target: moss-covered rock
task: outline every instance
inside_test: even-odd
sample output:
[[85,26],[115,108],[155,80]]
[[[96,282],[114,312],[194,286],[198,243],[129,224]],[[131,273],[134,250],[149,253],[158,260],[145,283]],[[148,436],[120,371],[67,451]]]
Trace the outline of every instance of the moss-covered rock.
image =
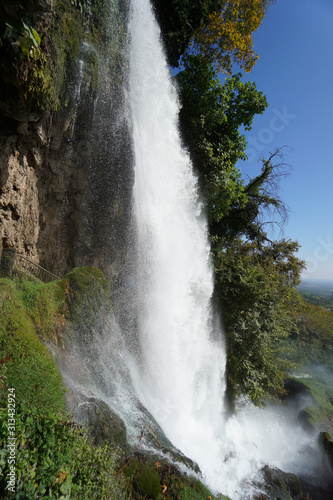
[[65,390],[60,373],[48,349],[42,342],[38,334],[45,338],[52,331],[56,317],[57,303],[52,285],[45,285],[41,283],[26,282],[18,283],[4,279],[0,279],[0,357],[2,369],[6,371],[6,385],[15,389],[17,399],[26,401],[43,409],[64,410],[64,396]]
[[33,277],[25,276],[26,279],[13,281],[0,278],[0,359],[2,368],[6,370],[7,384],[15,389],[17,397],[54,410],[63,410],[65,389],[59,370],[46,344],[55,352],[59,349],[63,351],[72,336],[81,338],[84,344],[87,340],[87,334],[91,338],[96,330],[91,328],[92,324],[100,326],[104,312],[110,313],[112,309],[109,297],[109,284],[100,270],[93,268],[73,269],[64,279],[45,284]]
[[88,398],[77,406],[74,415],[74,419],[86,428],[88,428],[89,436],[95,446],[100,446],[106,443],[111,444],[119,449],[122,454],[129,454],[131,449],[127,441],[125,424],[121,418],[113,412],[105,402],[96,398]]
[[132,457],[123,469],[123,472],[126,478],[128,478],[131,492],[133,494],[139,495],[157,500],[162,492],[159,477],[155,469],[140,461]]
[[301,499],[303,494],[301,484],[299,479],[296,474],[287,473],[279,469],[266,466],[262,468],[263,478],[263,483],[259,485],[264,492],[259,494],[254,498],[257,500],[271,499],[288,500],[296,500]]
[[333,388],[329,380],[331,380],[324,375],[320,377],[320,373],[299,380],[306,388],[308,393],[307,405],[305,409],[305,413],[300,414],[300,419],[304,424],[306,419],[306,427],[324,431],[328,431],[331,435],[333,432]]
[[137,500],[145,498],[173,500],[227,500],[229,499],[221,494],[217,497],[212,494],[207,487],[202,484],[199,479],[181,472],[178,468],[171,464],[165,459],[159,459],[147,453],[133,453],[119,470],[117,475],[124,475],[127,486],[127,494],[129,499]]
[[67,274],[60,284],[60,286],[65,293],[65,299],[67,307],[70,313],[70,317],[71,321],[76,322],[81,321],[82,315],[87,316],[98,313],[99,307],[105,306],[105,301],[109,302],[110,285],[101,270],[91,267],[74,268]]
[[321,432],[320,434],[319,432],[318,440],[327,457],[328,465],[331,473],[333,474],[333,443],[330,434],[326,432]]

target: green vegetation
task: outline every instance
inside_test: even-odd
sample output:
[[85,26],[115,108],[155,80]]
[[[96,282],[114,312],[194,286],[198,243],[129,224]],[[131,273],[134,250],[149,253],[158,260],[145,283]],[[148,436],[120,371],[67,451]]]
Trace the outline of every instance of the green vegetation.
[[267,105],[266,97],[251,83],[242,83],[240,73],[221,83],[212,64],[198,55],[191,55],[185,60],[184,70],[177,75],[182,103],[180,118],[183,137],[192,155],[204,196],[207,209],[215,274],[215,296],[221,310],[227,341],[227,364],[229,395],[231,402],[236,394],[247,394],[256,405],[264,404],[265,400],[282,396],[285,376],[293,366],[281,343],[296,329],[297,320],[291,314],[299,298],[296,290],[304,263],[295,256],[299,243],[284,239],[272,242],[267,234],[271,225],[267,219],[282,225],[286,217],[287,209],[278,194],[279,180],[288,174],[280,151],[273,153],[267,160],[262,159],[261,173],[246,182],[240,172],[238,161],[246,161],[246,140],[241,130],[250,130],[254,116],[263,113]]
[[[108,54],[115,78],[122,63],[123,42],[126,37],[125,16],[123,12],[116,12],[117,18],[116,33],[110,28],[110,0],[102,2],[93,2],[89,8],[87,0],[57,0],[52,6],[50,14],[45,17],[45,22],[39,24],[38,33],[34,24],[33,6],[22,18],[6,18],[6,28],[2,36],[3,52],[1,63],[8,74],[8,81],[15,87],[23,109],[29,112],[39,113],[43,111],[45,119],[48,113],[52,116],[57,111],[65,110],[69,115],[74,104],[71,85],[77,66],[80,49],[83,41],[88,42],[102,54]],[[92,102],[98,86],[99,75],[97,54],[93,49],[88,53],[84,54],[85,64],[84,86],[83,93],[90,95]]]
[[274,0],[200,0],[200,2],[193,2],[189,0],[153,0],[157,12],[157,16],[163,32],[166,45],[169,62],[172,66],[178,66],[180,57],[185,61],[189,54],[198,54],[207,62],[213,63],[221,70],[230,73],[233,60],[248,72],[258,59],[253,50],[252,34],[260,26],[269,6]]
[[[256,90],[255,83],[241,83],[241,75],[237,74],[222,84],[211,64],[207,64],[198,56],[190,56],[186,61],[184,70],[177,75],[181,98],[183,105],[180,112],[180,120],[183,137],[191,152],[194,166],[199,173],[203,192],[205,196],[210,224],[211,235],[230,233],[234,235],[241,232],[255,232],[253,222],[258,212],[258,193],[254,192],[255,186],[245,184],[236,165],[239,160],[245,160],[246,140],[240,129],[250,130],[253,119],[256,114],[262,114],[267,105],[265,96]],[[268,176],[268,164],[263,175]],[[270,200],[266,197],[265,203],[269,204]]]
[[47,285],[31,282],[15,283],[5,279],[0,279],[0,359],[7,369],[7,380],[11,387],[15,387],[18,400],[25,399],[28,403],[35,404],[41,409],[63,410],[64,406],[63,396],[65,391],[60,374],[48,349],[40,340],[37,335],[42,333],[46,337],[54,332],[54,315],[57,308],[57,299],[53,285]]
[[133,485],[135,490],[138,492],[140,496],[147,497],[157,500],[162,493],[159,477],[155,469],[150,467],[146,464],[140,462],[134,459],[132,459],[128,466],[124,470],[124,475],[131,480],[130,481]]
[[2,498],[12,499],[17,498],[34,499],[47,497],[51,498],[84,499],[90,500],[90,498],[119,500],[124,498],[119,480],[114,477],[117,460],[116,452],[108,446],[94,447],[87,438],[85,432],[69,420],[46,409],[42,410],[33,405],[18,400],[16,404],[15,425],[15,434],[17,438],[15,445],[15,486],[16,494],[7,490],[9,469],[8,451],[7,444],[8,437],[7,430],[8,414],[6,410],[6,398],[4,393],[1,400],[0,423],[0,489],[3,493]]
[[298,303],[298,296],[294,286],[298,279],[300,268],[298,260],[292,258],[297,245],[293,242],[284,240],[268,245],[259,245],[255,242],[245,242],[240,239],[236,239],[226,247],[221,246],[215,255],[216,291],[222,310],[227,342],[228,358],[227,362],[229,387],[234,394],[246,393],[254,403],[259,405],[269,398],[283,395],[284,378],[287,372],[294,367],[292,360],[286,358],[285,348],[281,343],[282,339],[288,338],[297,321],[290,316],[291,308]]
[[16,495],[7,490],[1,498],[24,498],[31,499],[49,497],[55,498],[114,499],[124,498],[120,481],[114,476],[119,454],[110,446],[95,447],[88,439],[84,431],[65,416],[64,388],[60,373],[49,351],[42,341],[56,345],[69,321],[75,322],[79,315],[79,310],[90,304],[94,311],[109,292],[109,285],[102,273],[96,268],[73,269],[64,279],[46,284],[26,274],[23,281],[0,280],[0,441],[1,445],[0,460],[0,490],[4,493],[8,482],[9,465],[8,458],[8,395],[15,404],[15,417]]
[[292,336],[292,340],[297,346],[296,354],[300,365],[305,366],[312,364],[322,364],[328,369],[333,370],[333,311],[323,309],[322,307],[310,304],[303,300],[300,300],[299,306],[293,314],[297,323],[297,329]]
[[200,0],[200,2],[194,2],[190,0],[174,0],[170,1],[164,0],[153,0],[159,23],[163,32],[169,61],[172,66],[178,66],[179,58],[186,50],[195,31],[204,24],[210,13],[220,6],[221,0]]
[[177,468],[169,463],[165,459],[157,461],[154,457],[137,453],[128,460],[122,468],[120,468],[118,474],[124,478],[126,489],[126,497],[133,500],[150,499],[163,500],[161,499],[196,500],[230,500],[222,495],[215,496],[199,481],[190,476],[182,475]]
[[297,288],[299,292],[306,302],[316,306],[319,306],[327,310],[333,311],[333,297],[332,288],[322,290],[315,288],[313,291],[312,287],[305,287],[301,285]]

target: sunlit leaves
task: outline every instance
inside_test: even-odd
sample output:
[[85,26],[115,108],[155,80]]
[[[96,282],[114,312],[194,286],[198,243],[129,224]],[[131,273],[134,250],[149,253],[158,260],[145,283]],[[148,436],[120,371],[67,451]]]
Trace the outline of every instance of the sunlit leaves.
[[222,9],[211,13],[208,17],[207,22],[196,31],[192,43],[192,48],[206,60],[214,64],[218,70],[226,73],[231,74],[232,62],[236,63],[248,73],[256,62],[258,58],[254,51],[252,34],[256,31],[261,24],[269,5],[273,3],[273,0],[222,0]]

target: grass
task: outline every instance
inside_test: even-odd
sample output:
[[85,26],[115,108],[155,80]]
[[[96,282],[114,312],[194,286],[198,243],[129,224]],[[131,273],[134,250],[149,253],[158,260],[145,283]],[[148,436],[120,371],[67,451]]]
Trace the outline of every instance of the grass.
[[26,282],[20,284],[4,279],[0,279],[0,361],[6,368],[6,382],[8,386],[15,388],[17,398],[39,407],[56,411],[64,410],[64,397],[65,389],[58,369],[47,347],[41,341],[37,334],[47,337],[53,329],[52,323],[57,306],[54,291],[51,286],[40,283]]

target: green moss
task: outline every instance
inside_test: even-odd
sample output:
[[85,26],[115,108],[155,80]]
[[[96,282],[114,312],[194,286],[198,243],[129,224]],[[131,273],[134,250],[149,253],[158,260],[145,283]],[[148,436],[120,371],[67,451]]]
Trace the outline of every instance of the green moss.
[[178,468],[170,464],[166,459],[162,459],[156,456],[136,452],[120,469],[118,473],[124,475],[127,485],[127,498],[135,500],[140,500],[143,498],[150,498],[184,500],[231,500],[221,494],[215,496],[198,480],[180,472]]
[[[6,374],[6,384],[15,389],[17,398],[43,408],[49,408],[55,410],[63,410],[64,406],[63,396],[65,391],[59,371],[48,349],[41,341],[35,331],[44,324],[42,306],[48,303],[44,300],[41,288],[44,286],[47,291],[47,285],[37,285],[26,283],[20,285],[5,279],[0,279],[0,359],[5,360]],[[53,311],[55,306],[50,299],[51,305],[47,305],[48,312]],[[45,329],[50,327],[47,319]]]
[[193,485],[189,486],[185,486],[182,492],[181,500],[207,500],[208,497],[212,500],[217,500],[217,497],[213,496],[212,494],[201,482],[197,481]]
[[76,268],[69,272],[64,279],[61,285],[65,292],[66,305],[69,312],[69,316],[74,325],[78,326],[87,324],[89,326],[94,317],[98,314],[101,307],[112,306],[109,299],[110,289],[110,285],[103,273],[99,269],[90,267]]
[[27,105],[32,107],[35,106],[40,109],[57,109],[59,105],[59,96],[57,90],[54,85],[54,79],[52,75],[52,68],[51,68],[46,54],[41,51],[40,48],[35,48],[26,53],[21,53],[20,62],[18,66],[18,79],[21,98]]
[[159,477],[155,469],[152,467],[133,458],[132,458],[129,463],[127,467],[124,468],[124,474],[130,481],[137,493],[138,493],[144,497],[146,496],[155,500],[158,499],[162,492]]

